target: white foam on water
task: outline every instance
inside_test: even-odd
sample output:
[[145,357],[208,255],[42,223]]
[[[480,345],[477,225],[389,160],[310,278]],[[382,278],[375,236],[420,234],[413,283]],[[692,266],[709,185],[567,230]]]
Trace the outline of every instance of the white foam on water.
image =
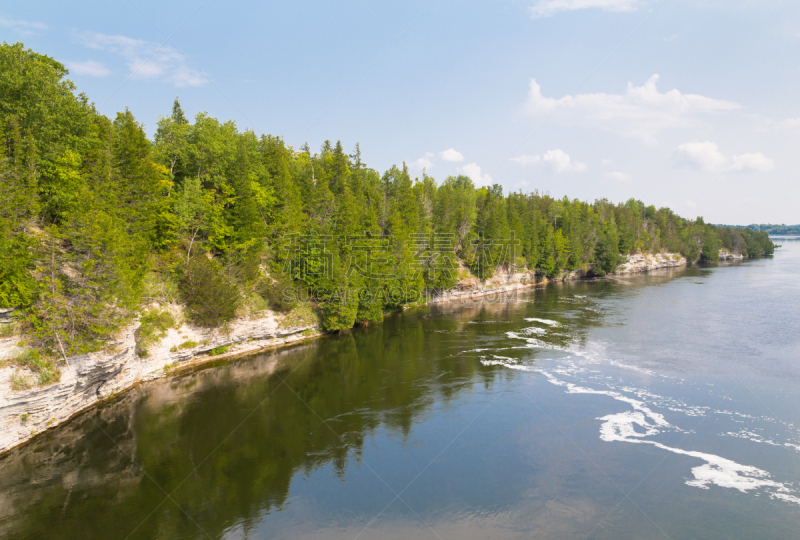
[[520,333],[525,334],[529,334],[542,335],[547,333],[547,329],[536,327],[528,327],[530,328],[525,328],[519,331]]
[[[662,376],[646,369],[609,359],[599,352],[554,345],[531,336],[545,334],[547,329],[535,328],[506,333],[509,338],[521,340],[527,344],[520,348],[533,348],[564,352],[573,356],[578,362],[561,359],[558,365],[547,371],[522,364],[518,361],[494,355],[480,359],[483,365],[501,365],[510,369],[542,373],[552,384],[563,387],[570,394],[603,395],[631,406],[630,410],[601,417],[600,436],[602,441],[648,444],[669,452],[701,460],[704,464],[691,468],[693,478],[685,480],[687,485],[703,489],[714,486],[746,492],[764,493],[775,499],[800,505],[800,496],[786,485],[773,479],[768,472],[753,466],[741,464],[717,455],[672,447],[648,438],[667,431],[691,433],[669,423],[663,415],[652,410],[648,404],[694,417],[711,414],[728,415],[736,422],[762,420],[774,422],[772,418],[760,418],[736,412],[689,405],[682,401],[630,387],[622,387],[620,391],[635,395],[638,399],[625,395],[608,382],[609,377],[603,373],[586,369],[586,365],[603,364],[634,371],[650,376]],[[782,445],[750,431],[743,430],[726,434],[780,447]],[[609,389],[595,389],[565,381],[558,377],[590,379],[605,385]],[[525,318],[529,322],[538,322],[552,327],[563,326],[556,321],[536,318]],[[800,445],[784,442],[784,446],[800,451]]]
[[512,359],[495,355],[491,355],[492,359],[484,357],[480,360],[481,364],[485,366],[492,366],[499,365],[511,369],[531,372],[536,370],[532,367],[523,364],[509,363],[507,361],[515,362]]
[[608,359],[605,361],[610,365],[624,369],[629,370],[635,371],[640,373],[652,376],[657,375],[652,371],[647,369],[614,360]]
[[[547,371],[539,370],[552,384],[559,386],[566,387],[567,393],[603,395],[610,397],[618,401],[629,404],[635,411],[627,413],[622,413],[601,418],[607,421],[608,425],[601,427],[601,439],[609,441],[618,440],[621,433],[625,433],[631,436],[645,436],[659,434],[663,428],[683,431],[668,423],[663,415],[655,412],[648,408],[643,401],[634,399],[612,390],[598,390],[573,384],[569,382],[561,381]],[[635,424],[645,429],[645,434],[641,434],[634,429]],[[649,418],[653,423],[648,422]]]
[[770,439],[765,438],[758,434],[747,430],[743,429],[737,432],[728,432],[723,435],[744,439],[749,440],[753,442],[766,444],[776,446],[784,446]]
[[713,413],[716,414],[734,416],[741,418],[752,420],[772,420],[767,417],[761,417],[761,418],[750,415],[740,413],[726,410],[714,410]]
[[563,326],[558,321],[550,320],[551,319],[535,318],[525,318],[524,320],[528,322],[537,322],[548,325],[552,327],[558,327]]
[[[599,365],[604,364],[610,365],[614,367],[636,372],[653,377],[672,378],[658,374],[648,369],[618,361],[610,358],[604,352],[605,348],[602,343],[592,343],[590,349],[581,349],[576,346],[558,349],[569,353],[584,360],[586,364],[595,364]],[[511,337],[510,333],[506,333]],[[516,337],[521,338],[521,336]]]
[[633,394],[649,403],[674,412],[680,412],[691,417],[705,417],[710,408],[705,406],[694,406],[686,404],[684,401],[655,394],[649,391],[631,387],[623,386],[619,390]]
[[720,435],[733,437],[748,440],[752,442],[773,446],[790,448],[800,453],[800,444],[797,444],[789,442],[780,443],[770,438],[768,438],[762,435],[746,429],[743,429],[737,432],[727,432]]
[[[492,355],[494,360],[482,360],[483,365],[502,365],[511,369],[527,371],[535,371],[544,375],[551,384],[565,388],[568,394],[578,394],[603,395],[629,405],[631,410],[608,415],[598,418],[602,423],[600,427],[600,439],[607,442],[622,442],[638,444],[648,444],[663,450],[701,460],[706,463],[690,469],[694,478],[686,480],[687,485],[708,490],[712,485],[745,493],[756,490],[767,494],[773,498],[800,505],[800,498],[785,484],[775,481],[768,472],[753,466],[741,464],[723,457],[707,453],[676,448],[647,438],[668,431],[685,432],[682,429],[669,423],[664,416],[650,409],[644,401],[627,396],[615,390],[600,390],[578,385],[558,378],[550,372],[524,365],[505,363],[503,358]],[[554,372],[565,375],[573,375],[580,372],[583,368],[559,366]],[[642,391],[641,395],[651,397],[661,397]]]
[[520,332],[512,332],[510,331],[505,333],[509,338],[514,339],[521,340],[527,342],[526,348],[541,348],[546,349],[555,350],[554,346],[536,338],[526,337],[520,334]]
[[785,493],[779,492],[777,493],[771,493],[770,496],[774,499],[780,499],[788,502],[792,502],[796,504],[800,505],[800,498]]

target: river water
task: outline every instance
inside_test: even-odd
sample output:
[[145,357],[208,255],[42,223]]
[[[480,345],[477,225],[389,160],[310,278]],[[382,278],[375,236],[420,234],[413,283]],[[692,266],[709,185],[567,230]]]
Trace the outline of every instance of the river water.
[[800,241],[778,240],[782,245],[773,258],[608,280],[567,283],[521,292],[511,299],[430,306],[387,318],[383,324],[145,384],[0,458],[0,538],[487,538],[799,538],[800,529]]

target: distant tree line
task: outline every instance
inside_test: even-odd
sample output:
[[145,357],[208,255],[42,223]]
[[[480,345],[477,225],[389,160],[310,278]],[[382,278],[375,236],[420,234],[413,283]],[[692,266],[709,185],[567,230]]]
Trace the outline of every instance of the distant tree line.
[[177,301],[196,324],[218,327],[246,309],[291,309],[312,290],[326,330],[336,330],[381,319],[384,313],[419,301],[424,291],[451,289],[468,271],[482,279],[490,278],[498,267],[552,277],[579,270],[596,276],[612,272],[627,253],[677,251],[692,261],[717,259],[720,247],[753,257],[773,253],[767,232],[710,225],[632,199],[623,204],[556,199],[542,193],[503,193],[501,186],[476,187],[468,176],[449,177],[438,183],[429,175],[413,178],[404,164],[381,173],[364,164],[358,145],[348,154],[339,143],[325,142],[319,151],[288,146],[280,137],[239,130],[233,121],[221,122],[202,112],[189,120],[176,99],[170,115],[161,119],[152,141],[128,109],[112,119],[98,113],[85,94],[78,94],[63,64],[16,44],[0,47],[0,307],[20,308],[32,344],[48,354],[62,356],[99,349],[107,338],[154,302]]
[[796,225],[788,225],[782,224],[778,225],[770,224],[753,224],[746,226],[733,226],[737,228],[741,228],[745,227],[757,231],[761,231],[765,232],[769,235],[800,235],[800,224]]

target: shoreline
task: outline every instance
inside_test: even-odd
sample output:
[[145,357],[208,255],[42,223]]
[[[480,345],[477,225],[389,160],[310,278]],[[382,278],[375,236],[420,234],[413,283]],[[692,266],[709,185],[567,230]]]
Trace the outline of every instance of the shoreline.
[[[118,340],[110,342],[103,351],[70,357],[63,368],[61,381],[47,386],[13,391],[9,380],[13,367],[0,368],[0,457],[68,422],[83,413],[122,395],[144,383],[183,373],[210,363],[248,356],[332,335],[311,324],[282,327],[283,319],[268,311],[265,317],[253,320],[236,320],[226,329],[203,330],[184,325],[172,330],[152,348],[152,353],[143,359],[137,356],[135,333],[138,323],[128,328]],[[573,271],[556,277],[539,279],[531,272],[500,274],[482,282],[477,278],[465,278],[453,289],[427,297],[426,302],[406,307],[401,311],[443,303],[473,301],[495,295],[506,296],[524,289],[587,278],[583,271]],[[688,263],[685,258],[671,254],[642,255],[636,254],[629,257],[614,273],[596,279],[607,279],[619,276],[685,267]],[[187,338],[198,339],[202,344],[189,350],[176,349],[176,343]],[[0,340],[0,354],[5,347],[6,357],[15,349],[14,338]],[[211,354],[214,350],[225,347],[221,354]]]

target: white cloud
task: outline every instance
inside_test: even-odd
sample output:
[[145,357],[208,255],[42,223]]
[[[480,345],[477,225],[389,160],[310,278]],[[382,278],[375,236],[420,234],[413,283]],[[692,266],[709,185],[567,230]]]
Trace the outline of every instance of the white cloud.
[[523,155],[510,158],[510,160],[523,166],[542,163],[548,164],[555,173],[572,172],[584,172],[587,168],[586,164],[578,162],[573,163],[569,155],[562,150],[558,149],[546,151],[545,156],[535,155]]
[[441,158],[446,161],[451,162],[460,162],[464,160],[464,158],[462,154],[454,149],[455,148],[450,148],[440,153]]
[[625,172],[617,171],[609,172],[604,173],[604,176],[609,179],[621,182],[627,182],[631,180],[631,176]]
[[492,177],[488,174],[483,174],[480,166],[473,162],[458,168],[457,171],[461,174],[463,174],[471,178],[477,187],[485,186],[490,186],[494,183]]
[[417,160],[408,164],[409,168],[417,170],[429,169],[433,167],[433,163],[425,157],[422,157]]
[[560,174],[566,172],[583,172],[587,170],[586,164],[579,162],[572,162],[570,156],[561,149],[554,149],[546,152],[543,157],[543,161],[551,166],[554,172]]
[[8,18],[0,14],[0,26],[15,29],[24,34],[30,34],[47,30],[48,26],[43,23]]
[[185,55],[173,47],[119,35],[108,35],[97,33],[87,32],[76,36],[77,40],[87,47],[108,52],[122,56],[125,60],[133,78],[151,80],[159,80],[170,83],[177,87],[198,86],[207,83],[207,78],[203,73],[193,66]]
[[677,35],[679,34],[673,34],[669,36],[664,38],[663,37],[663,42],[671,42],[677,40],[679,36]]
[[773,160],[767,157],[762,153],[752,153],[748,154],[742,154],[734,158],[729,170],[745,172],[769,172],[774,168],[774,164]]
[[106,66],[99,62],[91,60],[89,60],[82,62],[77,62],[65,61],[64,64],[69,70],[71,74],[86,75],[96,77],[104,77],[110,74],[111,72]]
[[540,155],[522,155],[520,156],[513,157],[509,160],[524,166],[538,163],[542,160]]
[[577,10],[591,8],[598,8],[608,11],[632,11],[636,10],[639,4],[639,0],[538,0],[534,5],[529,8],[531,15],[533,19],[548,17],[560,12]]
[[673,155],[673,160],[677,166],[685,166],[696,169],[711,172],[770,172],[774,167],[774,162],[762,153],[754,153],[742,154],[730,159],[720,152],[717,144],[710,141],[698,142],[697,141],[678,145]]
[[717,144],[710,141],[700,142],[696,141],[679,145],[675,150],[673,157],[674,162],[679,166],[684,166],[696,169],[700,169],[708,171],[718,171],[724,166],[727,161],[725,157],[719,150]]
[[682,94],[676,89],[661,93],[656,86],[659,76],[654,74],[644,85],[637,87],[629,82],[625,94],[609,94],[603,93],[566,95],[558,99],[543,97],[539,83],[531,78],[528,96],[523,109],[526,113],[536,116],[553,116],[554,120],[567,124],[598,128],[625,136],[639,138],[649,144],[654,144],[656,135],[667,129],[682,127],[696,127],[702,124],[703,115],[724,113],[741,109],[741,105],[730,101],[720,100],[694,94]]

